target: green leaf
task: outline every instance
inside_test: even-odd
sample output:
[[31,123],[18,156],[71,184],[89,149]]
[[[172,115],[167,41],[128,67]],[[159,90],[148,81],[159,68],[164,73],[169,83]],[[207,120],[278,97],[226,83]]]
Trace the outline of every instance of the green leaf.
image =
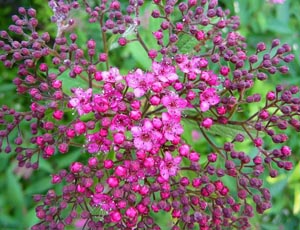
[[267,183],[268,181],[271,185],[270,186],[270,192],[272,196],[278,196],[284,189],[287,185],[288,181],[288,177],[285,175],[283,174],[277,177],[278,178],[274,178],[268,177],[267,179]]
[[149,68],[151,65],[151,60],[146,52],[143,48],[141,44],[137,42],[132,42],[126,45],[126,46],[129,52],[133,57],[138,64],[144,69],[149,69]]
[[84,80],[81,78],[77,76],[76,78],[71,78],[68,71],[66,71],[60,75],[57,79],[62,81],[62,89],[64,93],[68,95],[72,95],[71,90],[73,88],[86,88],[88,87],[88,83]]
[[293,171],[288,180],[289,184],[291,184],[295,182],[299,182],[300,180],[300,162],[294,167]]
[[21,185],[17,179],[17,177],[13,174],[11,170],[6,171],[6,182],[7,180],[6,189],[6,196],[7,200],[6,201],[9,205],[9,207],[13,210],[15,218],[19,219],[20,224],[22,224],[24,218],[23,211],[25,208],[25,201]]
[[61,154],[61,155],[57,157],[57,162],[56,167],[59,169],[65,168],[69,166],[70,164],[71,163],[75,161],[79,158],[81,154],[81,150],[80,149],[76,149],[72,151],[70,151],[64,155]]
[[25,193],[27,195],[31,195],[39,193],[43,193],[44,192],[48,189],[52,187],[50,174],[49,176],[37,179],[37,180],[30,184],[30,186],[26,188]]
[[43,170],[49,173],[52,173],[53,171],[52,165],[47,161],[45,159],[41,158],[39,161],[39,169]]
[[[228,124],[227,125],[219,124],[213,124],[211,128],[207,130],[208,133],[219,136],[223,137],[227,137],[233,139],[238,134],[242,134],[245,136],[249,136],[241,126]],[[251,129],[250,128],[249,132],[254,135],[256,132],[255,130]]]
[[296,215],[300,213],[300,184],[299,182],[295,188],[294,193],[294,199],[293,214]]
[[186,34],[183,33],[178,36],[178,43],[177,41],[176,45],[181,53],[185,53],[187,54],[193,51],[194,51],[194,47],[199,43],[195,38],[187,34]]

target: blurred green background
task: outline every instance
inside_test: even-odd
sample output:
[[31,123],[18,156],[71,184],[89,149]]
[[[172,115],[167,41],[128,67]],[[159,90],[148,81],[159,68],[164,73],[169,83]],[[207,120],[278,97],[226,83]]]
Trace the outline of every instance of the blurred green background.
[[[219,2],[241,18],[241,24],[240,33],[246,37],[249,45],[249,50],[254,51],[257,43],[262,41],[269,45],[274,38],[279,38],[281,42],[290,44],[296,57],[294,62],[289,64],[290,74],[284,76],[274,75],[266,82],[257,85],[255,89],[263,94],[277,83],[286,83],[300,85],[300,52],[299,48],[300,42],[300,0],[287,0],[283,5],[272,5],[263,0],[220,0]],[[18,168],[13,154],[0,153],[0,229],[26,229],[37,221],[35,217],[34,204],[32,200],[32,195],[38,193],[44,193],[51,187],[50,180],[50,174],[55,173],[57,168],[66,167],[81,155],[78,151],[60,158],[42,162],[39,171],[33,172],[31,170]],[[295,166],[292,171],[283,173],[274,180],[266,176],[266,186],[270,189],[273,196],[273,207],[263,215],[256,215],[252,221],[254,230],[300,230],[300,153],[299,134],[291,130],[288,134],[290,138],[290,145],[293,150],[292,160]],[[6,0],[0,0],[0,30],[7,29],[11,22],[11,15],[16,13],[18,6],[31,7],[36,8],[40,31],[47,31],[54,37],[56,30],[55,25],[50,23],[51,11],[45,1],[35,0],[24,0],[20,1]],[[16,75],[16,70],[6,70],[0,62],[0,105],[6,104],[18,110],[23,111],[29,103],[28,98],[21,98],[16,94],[15,89],[11,81]],[[145,60],[145,54],[137,51],[138,46],[130,45],[118,53],[118,61],[114,56],[112,62],[120,68],[123,73],[135,67],[147,68],[149,61]],[[78,35],[83,42],[92,37],[97,38],[99,33],[93,25],[83,25],[85,32]],[[200,141],[194,145],[200,153],[207,151],[203,146]],[[158,218],[163,226],[169,224],[163,221],[168,218]],[[156,27],[150,21],[149,28]],[[144,35],[147,31],[145,27]],[[253,150],[249,147],[249,152]]]

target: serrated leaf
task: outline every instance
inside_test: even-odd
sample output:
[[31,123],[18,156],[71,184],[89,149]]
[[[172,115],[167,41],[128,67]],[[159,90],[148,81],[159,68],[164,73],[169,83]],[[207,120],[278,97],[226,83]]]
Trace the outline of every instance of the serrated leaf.
[[178,43],[177,41],[176,45],[181,53],[189,53],[193,51],[195,46],[199,43],[195,38],[187,34],[181,33],[178,38]]
[[[224,125],[218,124],[213,124],[211,128],[207,130],[208,133],[219,136],[224,137],[232,138],[233,139],[238,134],[242,134],[245,136],[249,135],[245,132],[245,131],[241,126],[228,124]],[[250,133],[255,134],[255,130],[250,130]]]

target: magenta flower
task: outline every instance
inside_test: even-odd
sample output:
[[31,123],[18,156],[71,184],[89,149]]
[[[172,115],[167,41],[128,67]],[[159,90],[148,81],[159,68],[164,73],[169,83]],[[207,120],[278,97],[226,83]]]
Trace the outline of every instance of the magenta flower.
[[163,130],[163,134],[166,139],[170,141],[172,141],[174,140],[182,134],[184,130],[181,124],[180,123],[180,117],[176,116],[172,116],[171,114],[167,113],[162,113]]
[[113,67],[108,71],[103,71],[101,75],[102,75],[103,81],[111,83],[113,83],[121,81],[123,78],[120,74],[118,68]]
[[156,62],[153,62],[152,65],[152,69],[155,76],[162,82],[167,83],[171,83],[177,80],[178,79],[178,75],[176,73],[176,69],[173,65],[169,65]]
[[134,93],[136,97],[140,97],[144,95],[150,88],[152,84],[155,80],[154,76],[150,73],[143,73],[143,71],[139,69],[138,69],[133,72],[134,73],[129,73],[125,78],[128,85],[130,87],[134,89]]
[[173,158],[170,152],[167,151],[166,150],[164,159],[160,162],[160,164],[159,168],[161,177],[162,177],[166,180],[168,180],[170,176],[175,176],[179,168],[180,168],[181,158],[180,156],[175,156],[177,157]]
[[92,111],[92,107],[90,103],[90,102],[92,95],[92,89],[90,88],[85,91],[81,88],[78,88],[74,90],[74,97],[71,98],[69,102],[69,105],[73,108],[75,108],[80,116],[84,114],[88,113]]
[[150,151],[154,146],[159,145],[159,142],[162,138],[162,134],[156,130],[155,130],[151,121],[149,120],[145,120],[143,124],[143,126],[135,126],[131,128],[131,131],[134,138],[134,145],[137,149],[146,151]]
[[220,102],[220,98],[218,94],[217,93],[215,88],[206,88],[200,95],[200,108],[202,112],[208,111],[210,107],[219,103]]
[[170,93],[166,95],[162,98],[161,103],[167,108],[168,112],[169,113],[176,116],[180,116],[181,114],[181,110],[187,107],[187,101],[184,99],[179,97],[176,93],[172,92],[170,92]]
[[93,195],[92,198],[93,205],[98,206],[100,206],[102,210],[108,211],[112,210],[116,208],[115,204],[110,196],[105,194],[99,193],[99,194],[97,193]]

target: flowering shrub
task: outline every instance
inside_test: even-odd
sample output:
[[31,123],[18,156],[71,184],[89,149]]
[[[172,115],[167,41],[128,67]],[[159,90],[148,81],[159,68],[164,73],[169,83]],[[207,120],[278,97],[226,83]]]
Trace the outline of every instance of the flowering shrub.
[[[52,185],[61,184],[60,189],[52,189],[43,195],[35,195],[34,200],[39,203],[36,209],[36,216],[41,220],[31,229],[62,229],[80,219],[81,229],[161,229],[153,217],[163,212],[169,213],[172,222],[171,229],[247,229],[251,228],[249,221],[255,212],[262,213],[271,207],[271,196],[261,177],[267,172],[272,178],[278,175],[278,167],[289,171],[294,167],[288,158],[292,153],[285,130],[290,129],[300,130],[299,110],[300,100],[298,86],[277,85],[273,90],[261,93],[253,91],[256,84],[269,78],[276,73],[285,74],[289,71],[286,65],[294,59],[290,46],[274,39],[269,46],[262,42],[258,43],[255,53],[248,53],[246,39],[238,33],[239,18],[222,9],[216,0],[191,0],[181,2],[153,0],[151,16],[160,26],[144,38],[140,32],[143,5],[151,5],[141,0],[130,0],[126,6],[115,0],[110,1],[102,0],[99,5],[86,1],[69,1],[50,0],[49,5],[53,12],[52,22],[57,25],[57,33],[54,39],[46,32],[41,34],[37,33],[38,23],[35,9],[19,8],[19,15],[12,16],[14,24],[9,27],[9,32],[0,31],[1,60],[6,68],[17,68],[18,76],[13,80],[19,94],[31,98],[29,111],[16,111],[4,105],[0,111],[1,129],[0,134],[2,149],[5,153],[15,152],[20,167],[38,169],[42,158],[50,161],[61,154],[73,154],[72,150],[80,149],[83,157],[71,164],[68,169],[59,169],[51,178]],[[111,66],[110,59],[114,51],[125,48],[132,43],[140,44],[140,51],[152,62],[148,69],[138,66],[127,73],[121,73],[118,66]],[[70,16],[86,11],[88,21],[99,25],[100,40],[88,39],[85,44],[78,43],[78,36],[71,31],[79,22]],[[199,152],[192,137],[191,127],[205,139],[208,152]],[[25,137],[22,133],[23,123],[30,124],[31,137]],[[257,151],[249,153],[244,150],[250,143]],[[257,104],[255,111],[249,111],[248,104]],[[15,132],[18,136],[11,142],[9,136]],[[149,37],[156,42],[149,42]]]

